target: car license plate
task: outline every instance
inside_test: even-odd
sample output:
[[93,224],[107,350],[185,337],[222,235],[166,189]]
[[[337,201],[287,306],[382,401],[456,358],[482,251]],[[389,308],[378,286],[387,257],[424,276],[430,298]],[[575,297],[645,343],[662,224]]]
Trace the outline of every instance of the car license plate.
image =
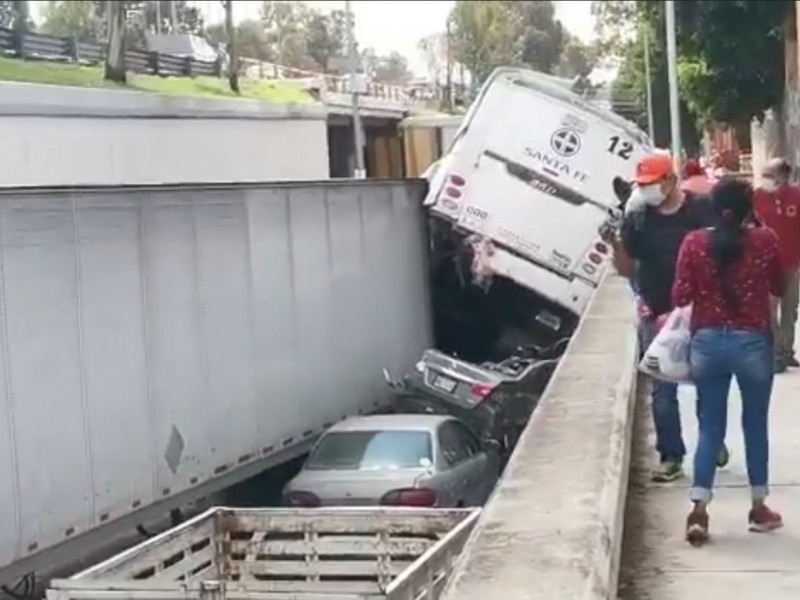
[[433,386],[448,393],[451,393],[455,390],[457,383],[456,381],[443,376],[436,376],[433,382]]

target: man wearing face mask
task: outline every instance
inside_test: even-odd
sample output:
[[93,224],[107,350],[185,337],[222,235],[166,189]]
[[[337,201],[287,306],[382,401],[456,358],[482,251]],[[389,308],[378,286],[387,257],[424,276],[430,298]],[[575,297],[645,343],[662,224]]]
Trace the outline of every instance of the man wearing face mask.
[[[684,237],[691,231],[711,226],[714,218],[709,198],[681,190],[670,155],[663,153],[654,153],[643,158],[637,166],[635,182],[636,187],[629,201],[621,231],[621,248],[636,264],[635,278],[640,299],[639,309],[642,345],[646,348],[658,332],[658,319],[672,310],[671,291],[675,275],[678,253]],[[682,436],[679,408],[677,384],[653,380],[652,389],[652,407],[660,464],[653,474],[653,481],[668,482],[683,476],[682,464],[686,451]],[[722,447],[717,463],[722,466],[728,462],[728,450]]]
[[778,238],[782,264],[785,272],[786,291],[783,297],[774,302],[775,372],[783,372],[788,367],[800,366],[794,352],[795,328],[798,315],[798,304],[800,300],[800,189],[790,184],[791,167],[785,159],[777,158],[768,162],[762,172],[762,185],[755,193],[754,206],[756,214],[763,224],[773,230]]

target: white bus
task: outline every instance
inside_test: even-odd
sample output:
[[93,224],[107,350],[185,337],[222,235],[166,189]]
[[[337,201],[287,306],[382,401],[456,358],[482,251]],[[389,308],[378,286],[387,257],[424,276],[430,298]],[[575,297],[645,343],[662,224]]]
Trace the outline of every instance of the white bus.
[[444,221],[464,237],[476,234],[491,244],[487,259],[492,274],[506,277],[546,298],[535,320],[553,330],[559,330],[564,317],[581,316],[610,259],[610,250],[598,237],[598,228],[619,203],[612,191],[612,180],[618,176],[632,180],[639,157],[653,150],[648,136],[634,125],[552,82],[550,77],[522,69],[499,68],[489,78],[465,117],[450,149],[430,173],[430,188],[426,202],[437,221]]

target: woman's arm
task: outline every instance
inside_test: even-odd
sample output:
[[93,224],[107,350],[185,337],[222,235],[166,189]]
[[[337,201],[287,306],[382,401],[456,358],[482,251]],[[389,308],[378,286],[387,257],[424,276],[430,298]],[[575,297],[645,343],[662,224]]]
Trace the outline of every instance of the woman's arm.
[[697,237],[693,234],[688,234],[683,241],[679,253],[676,268],[676,274],[672,289],[672,302],[674,307],[680,307],[689,305],[695,300],[695,285],[694,270],[696,259]]

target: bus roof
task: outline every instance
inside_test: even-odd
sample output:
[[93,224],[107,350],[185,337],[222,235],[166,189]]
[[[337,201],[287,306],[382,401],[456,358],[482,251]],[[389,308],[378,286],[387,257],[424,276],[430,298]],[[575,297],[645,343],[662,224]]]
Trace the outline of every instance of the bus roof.
[[[534,90],[572,105],[577,109],[587,112],[599,118],[610,122],[622,129],[630,136],[641,141],[647,140],[652,145],[647,135],[639,127],[613,112],[597,105],[575,93],[567,85],[568,80],[550,75],[530,70],[510,67],[498,67],[489,77],[483,86],[484,91],[490,87],[492,83],[502,80]],[[480,101],[480,97],[476,102]]]

